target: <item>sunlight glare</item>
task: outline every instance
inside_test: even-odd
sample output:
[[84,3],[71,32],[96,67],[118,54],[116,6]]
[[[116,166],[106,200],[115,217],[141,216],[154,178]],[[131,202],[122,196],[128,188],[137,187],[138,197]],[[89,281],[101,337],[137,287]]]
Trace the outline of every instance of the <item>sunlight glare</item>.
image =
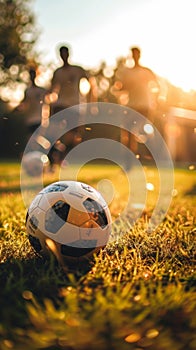
[[110,78],[114,75],[114,71],[113,68],[108,66],[109,67],[105,67],[103,71],[103,73],[106,78]]
[[149,182],[149,183],[146,184],[146,189],[150,191],[154,191],[154,185],[153,184]]
[[154,133],[154,129],[152,125],[147,123],[148,124],[145,124],[143,128],[146,134],[151,135]]
[[79,88],[81,94],[85,96],[86,95],[89,93],[91,86],[90,88],[90,84],[86,78],[82,78],[80,81]]

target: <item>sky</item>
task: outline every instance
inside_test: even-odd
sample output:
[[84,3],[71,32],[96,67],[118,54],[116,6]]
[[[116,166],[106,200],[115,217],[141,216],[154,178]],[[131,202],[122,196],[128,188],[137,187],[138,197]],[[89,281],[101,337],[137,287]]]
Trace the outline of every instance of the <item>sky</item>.
[[51,62],[56,66],[60,64],[58,49],[59,44],[69,44],[71,48],[71,63],[81,65],[85,68],[97,68],[103,60],[109,65],[115,65],[117,57],[127,57],[131,46],[139,46],[141,50],[141,63],[150,68],[158,75],[167,79],[173,84],[182,88],[187,91],[196,89],[196,45],[195,36],[196,32],[195,9],[195,0],[72,0],[58,0],[54,1],[42,0],[33,0],[31,8],[36,17],[36,26],[40,31],[37,47],[42,54],[41,59],[44,65]]

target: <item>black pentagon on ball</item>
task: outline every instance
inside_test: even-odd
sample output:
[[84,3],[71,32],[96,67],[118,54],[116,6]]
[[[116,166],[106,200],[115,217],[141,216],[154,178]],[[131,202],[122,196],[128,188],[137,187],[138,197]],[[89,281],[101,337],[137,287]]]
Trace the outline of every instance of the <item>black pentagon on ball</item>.
[[27,225],[27,223],[29,216],[29,212],[27,210],[25,222]]
[[83,203],[83,204],[86,209],[88,213],[93,215],[93,220],[102,228],[106,227],[108,225],[108,221],[104,208],[96,201],[91,198],[87,198]]
[[86,184],[82,183],[81,182],[81,187],[88,192],[93,193],[94,191],[94,189],[90,186]]
[[61,200],[59,200],[49,209],[47,211],[45,217],[45,228],[48,232],[56,234],[60,228],[64,225],[67,220],[70,208],[70,205],[65,202]]
[[29,222],[33,229],[36,230],[38,228],[39,222],[36,216],[34,215],[33,214],[30,218],[29,217],[29,213],[28,216],[27,215],[26,220],[28,220],[28,217],[29,219]]
[[39,253],[42,249],[41,243],[40,242],[38,238],[31,235],[29,235],[29,238],[28,236],[30,243],[35,250],[35,251]]
[[71,243],[68,244],[70,245],[61,245],[61,254],[65,256],[78,258],[83,256],[86,255],[91,252],[96,248],[97,244],[97,240],[78,240]]
[[44,188],[41,192],[42,193],[58,192],[61,192],[67,189],[69,186],[65,184],[52,184]]

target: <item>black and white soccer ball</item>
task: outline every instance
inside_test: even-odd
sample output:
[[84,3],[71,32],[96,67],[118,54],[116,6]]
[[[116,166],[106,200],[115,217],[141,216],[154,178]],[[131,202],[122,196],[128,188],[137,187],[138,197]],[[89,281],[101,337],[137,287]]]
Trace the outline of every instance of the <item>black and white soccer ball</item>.
[[23,156],[21,164],[27,175],[34,177],[40,176],[43,172],[44,169],[49,166],[49,159],[47,155],[42,152],[38,151],[32,151],[27,153]]
[[112,222],[110,211],[107,204],[101,194],[94,188],[84,183],[76,181],[60,181],[51,184],[39,192],[30,205],[27,213],[26,222],[26,227],[29,240],[35,251],[42,255],[46,254],[51,250],[55,255],[59,262],[63,265],[67,262],[76,262],[92,258],[94,254],[100,251],[100,249],[106,246],[110,237]]

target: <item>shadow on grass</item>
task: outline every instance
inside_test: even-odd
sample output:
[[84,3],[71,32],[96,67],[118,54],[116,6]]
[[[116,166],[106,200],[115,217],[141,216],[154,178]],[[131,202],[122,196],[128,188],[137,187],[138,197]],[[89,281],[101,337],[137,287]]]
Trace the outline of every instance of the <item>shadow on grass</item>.
[[31,295],[41,304],[47,299],[52,300],[55,306],[58,308],[59,304],[64,298],[61,292],[63,288],[75,286],[79,283],[80,279],[83,278],[92,267],[92,264],[87,264],[79,266],[74,270],[70,268],[66,274],[52,255],[47,259],[36,256],[30,258],[22,260],[18,259],[8,259],[7,261],[0,264],[0,297],[1,303],[0,314],[0,318],[3,322],[4,325],[8,330],[17,324],[18,327],[25,327],[28,317],[27,318],[26,301],[28,300],[25,295]]
[[[48,258],[44,258],[37,256],[27,259],[8,259],[7,261],[0,264],[0,283],[1,285],[0,294],[3,290],[9,292],[13,292],[20,289],[22,293],[25,290],[30,290],[35,293],[38,298],[43,297],[57,297],[58,291],[60,287],[70,286],[73,282],[77,283],[80,279],[82,277],[90,271],[92,267],[92,262],[79,263],[74,265],[67,265],[67,271],[64,270],[58,263],[51,253],[51,256]],[[70,279],[71,274],[72,275],[71,282]]]
[[192,196],[196,195],[196,185],[195,183],[192,187],[192,188],[185,192],[185,196]]
[[[11,193],[19,193],[21,192],[21,188],[20,184],[16,185],[13,185],[15,186],[9,185],[7,187],[3,186],[2,188],[0,185],[0,193],[6,193],[4,194]],[[40,184],[36,185],[38,184],[32,185],[32,184],[29,186],[23,186],[23,192],[24,190],[31,191],[40,191]],[[50,185],[51,183],[52,182],[48,181],[44,183],[44,187]]]
[[21,189],[20,191],[20,186],[15,186],[11,187],[13,186],[8,186],[7,188],[3,187],[0,187],[0,192],[1,194],[16,193],[20,193]]

